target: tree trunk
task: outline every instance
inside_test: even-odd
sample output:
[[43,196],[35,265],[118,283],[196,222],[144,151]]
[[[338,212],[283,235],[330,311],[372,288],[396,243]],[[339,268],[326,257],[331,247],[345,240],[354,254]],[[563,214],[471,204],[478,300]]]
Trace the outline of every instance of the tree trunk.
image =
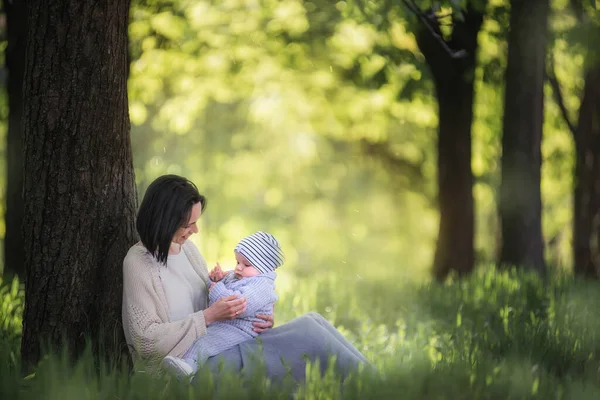
[[[443,46],[440,40],[434,37],[429,30],[424,27],[417,33],[417,42],[426,59],[434,79],[439,111],[438,146],[438,199],[440,214],[440,222],[434,264],[434,275],[441,281],[453,270],[461,276],[470,273],[474,266],[474,204],[472,192],[473,178],[471,163],[471,128],[473,116],[474,84],[477,43],[477,36],[483,20],[483,12],[469,8],[464,15],[464,20],[455,19],[452,37],[447,43],[453,51],[465,50],[467,55],[460,57],[453,57]],[[430,19],[430,23],[435,23],[435,19]]]
[[24,91],[25,176],[24,181],[24,229],[26,280],[26,297],[22,346],[22,359],[26,370],[35,365],[41,357],[40,346],[48,343],[53,351],[68,343],[70,355],[77,356],[84,347],[86,336],[91,338],[96,354],[100,347],[110,355],[124,350],[124,340],[121,327],[122,261],[128,249],[135,241],[136,194],[130,142],[127,91],[127,39],[129,0],[27,0],[28,33]]
[[443,84],[438,84],[437,93],[439,108],[438,166],[438,199],[440,211],[440,222],[434,264],[435,277],[442,280],[452,271],[456,271],[460,276],[472,272],[474,264],[474,202],[472,193],[473,177],[471,166],[471,135],[473,92],[473,80],[459,75],[452,77],[446,77]]
[[22,196],[23,180],[22,122],[23,110],[23,77],[25,65],[25,50],[27,30],[25,1],[4,0],[3,4],[6,15],[7,27],[7,47],[5,51],[6,67],[8,72],[7,87],[9,115],[6,150],[6,176],[7,182],[6,195],[5,222],[6,232],[4,240],[4,275],[9,278],[15,275],[24,278],[24,249],[22,233],[23,209],[23,200]]
[[589,278],[598,278],[598,257],[600,253],[600,236],[599,232],[600,222],[600,63],[586,73],[584,90],[579,112],[578,123],[575,133],[576,156],[574,178],[574,201],[573,232],[574,270],[576,274]]
[[541,143],[544,114],[544,90],[549,0],[511,0],[510,31],[508,41],[508,61],[506,73],[506,84],[504,108],[501,169],[502,175],[500,190],[499,208],[502,230],[502,246],[499,264],[533,268],[545,274],[544,247],[541,223]]

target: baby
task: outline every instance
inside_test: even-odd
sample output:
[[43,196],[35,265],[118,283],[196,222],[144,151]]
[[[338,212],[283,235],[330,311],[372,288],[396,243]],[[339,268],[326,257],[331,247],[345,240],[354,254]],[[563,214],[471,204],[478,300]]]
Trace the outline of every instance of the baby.
[[210,274],[211,283],[209,289],[209,306],[220,298],[235,295],[239,297],[245,296],[247,301],[246,311],[233,320],[220,321],[207,325],[207,333],[197,339],[181,358],[170,356],[165,357],[161,363],[164,368],[173,372],[180,378],[193,375],[197,370],[199,365],[204,364],[209,357],[216,355],[244,341],[255,337],[259,334],[253,330],[253,321],[265,322],[256,318],[256,314],[273,314],[273,304],[277,299],[274,282],[277,274],[273,271],[284,263],[284,256],[277,240],[270,234],[259,231],[241,240],[234,249],[235,257],[237,262],[236,267],[233,271],[223,272],[218,264]]

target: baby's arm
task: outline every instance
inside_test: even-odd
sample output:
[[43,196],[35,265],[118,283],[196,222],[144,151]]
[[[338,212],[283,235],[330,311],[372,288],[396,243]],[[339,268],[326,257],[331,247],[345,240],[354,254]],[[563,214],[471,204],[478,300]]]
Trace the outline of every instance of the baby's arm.
[[[227,288],[234,278],[234,271],[228,271],[223,273],[223,275],[219,279],[215,280],[211,279],[208,285],[209,293],[209,301],[211,305],[213,303],[221,297],[225,297],[227,295],[221,295],[216,293],[212,294],[212,289],[219,283],[220,283]],[[235,293],[232,291],[230,292],[233,294]]]
[[230,289],[231,283],[235,281],[233,281],[233,271],[230,271],[225,277],[217,282],[211,282],[209,286],[209,301],[211,305],[213,303],[222,297],[226,297],[230,295],[238,295],[239,298],[242,292]]
[[217,262],[216,266],[209,272],[209,277],[211,281],[217,282],[221,280],[230,273],[233,271],[223,271],[221,268],[220,264]]

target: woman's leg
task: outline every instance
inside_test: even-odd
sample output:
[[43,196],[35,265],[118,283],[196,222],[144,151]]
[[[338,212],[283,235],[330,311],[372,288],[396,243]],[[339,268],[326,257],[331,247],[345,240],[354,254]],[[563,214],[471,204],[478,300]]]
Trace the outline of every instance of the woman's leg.
[[[336,369],[343,377],[357,369],[359,365],[363,363],[364,357],[359,357],[344,345],[311,315],[303,315],[285,324],[266,332],[258,337],[258,341],[262,343],[263,356],[269,373],[277,379],[282,379],[288,373],[298,382],[304,382],[305,378],[307,360],[314,362],[319,361],[322,372],[325,371],[332,355],[336,357]],[[249,352],[255,350],[257,346],[253,348],[253,342],[245,342],[241,347],[243,356]]]
[[341,334],[331,323],[320,314],[316,312],[310,312],[305,315],[312,318],[324,328],[335,338],[339,341],[339,343],[345,347],[364,363],[369,363],[369,362],[360,351]]
[[192,381],[195,385],[203,385],[211,382],[214,384],[212,397],[219,397],[218,392],[223,388],[227,388],[232,377],[239,378],[244,366],[240,350],[240,345],[237,345],[215,356],[208,358],[205,364],[199,367],[199,369]]
[[254,338],[250,334],[234,326],[223,323],[217,323],[209,326],[206,335],[199,337],[185,353],[182,358],[189,363],[196,366],[204,364],[212,356],[220,354],[238,344]]
[[298,383],[303,383],[306,378],[306,361],[320,362],[321,372],[325,371],[331,356],[336,356],[336,370],[343,377],[358,369],[359,365],[364,364],[367,360],[336,330],[322,317],[315,313],[309,313],[268,331],[260,335],[257,339],[244,342],[237,346],[207,360],[207,364],[213,372],[219,374],[221,364],[227,369],[237,371],[243,371],[244,377],[251,377],[254,372],[264,367],[270,379],[275,383],[283,383],[289,375]]
[[[230,370],[238,373],[242,370],[243,366],[243,362],[242,357],[240,350],[240,345],[237,345],[215,356],[211,357],[207,359],[206,364],[210,369],[214,373],[218,373],[221,369]],[[255,340],[251,340],[251,342],[255,342]]]

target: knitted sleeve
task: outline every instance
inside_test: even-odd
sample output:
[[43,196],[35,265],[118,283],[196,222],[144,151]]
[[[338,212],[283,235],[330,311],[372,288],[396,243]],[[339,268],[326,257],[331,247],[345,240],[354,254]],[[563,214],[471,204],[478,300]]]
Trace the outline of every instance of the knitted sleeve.
[[276,301],[277,297],[274,291],[274,280],[263,276],[257,276],[250,278],[245,278],[236,284],[226,285],[223,280],[214,285],[210,292],[210,298],[211,302],[219,298],[234,295],[241,297],[246,297],[247,303],[247,307],[245,313],[239,316],[239,318],[249,318],[254,317],[259,310],[263,309],[268,305]]
[[137,357],[150,362],[155,362],[167,355],[181,356],[197,338],[206,334],[206,326],[203,312],[199,311],[180,321],[168,322],[167,311],[161,300],[152,280],[152,272],[153,265],[149,265],[148,261],[142,257],[130,254],[125,258],[123,268],[124,278],[123,325],[128,343]]

